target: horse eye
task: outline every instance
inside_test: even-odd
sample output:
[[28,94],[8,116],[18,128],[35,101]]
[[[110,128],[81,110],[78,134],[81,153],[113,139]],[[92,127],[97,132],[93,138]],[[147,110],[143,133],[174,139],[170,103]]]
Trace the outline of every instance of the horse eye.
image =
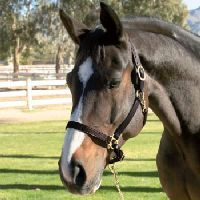
[[121,80],[119,79],[114,79],[110,81],[109,87],[110,89],[119,87]]
[[119,63],[120,63],[118,59],[112,59],[112,64],[119,65]]

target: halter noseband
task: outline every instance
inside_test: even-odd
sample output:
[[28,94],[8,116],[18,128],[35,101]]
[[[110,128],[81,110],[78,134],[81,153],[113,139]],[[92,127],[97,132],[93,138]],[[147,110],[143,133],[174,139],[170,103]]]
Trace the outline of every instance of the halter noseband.
[[112,164],[116,162],[120,161],[124,159],[124,154],[122,150],[121,150],[118,142],[120,137],[134,116],[136,112],[139,105],[141,105],[143,114],[144,116],[143,125],[145,125],[147,116],[147,112],[146,103],[144,97],[144,82],[145,78],[144,69],[140,61],[140,59],[133,44],[132,45],[132,59],[134,62],[134,68],[131,74],[131,78],[136,92],[135,96],[135,100],[128,114],[124,120],[116,129],[113,135],[111,136],[110,136],[88,126],[75,121],[69,121],[66,127],[67,128],[72,128],[80,131],[85,133],[86,134],[90,137],[96,140],[98,144],[109,151],[114,151],[115,155],[109,162],[109,164]]

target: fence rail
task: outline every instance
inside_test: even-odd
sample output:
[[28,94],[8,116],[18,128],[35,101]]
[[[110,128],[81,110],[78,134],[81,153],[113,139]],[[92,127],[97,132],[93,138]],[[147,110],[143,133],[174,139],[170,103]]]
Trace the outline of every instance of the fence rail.
[[[34,106],[45,105],[71,104],[71,95],[69,90],[66,85],[65,87],[66,81],[64,80],[42,80],[38,81],[30,80],[32,79],[28,77],[26,81],[12,81],[0,82],[0,108],[17,107],[23,107],[27,106],[29,110],[33,109]],[[42,97],[42,99],[35,99],[35,97]],[[53,86],[53,89],[48,89],[48,88]],[[9,98],[14,98],[14,100],[10,100]],[[41,85],[43,88],[45,85],[45,88],[41,89]],[[62,97],[59,98],[57,97],[58,95]],[[22,97],[24,97],[24,100],[21,100]],[[59,87],[61,88],[56,88]]]
[[0,66],[0,79],[1,81],[12,80],[26,80],[26,78],[31,77],[32,80],[54,79],[65,79],[66,73],[68,73],[73,67],[73,65],[61,65],[60,72],[59,74],[56,74],[55,67],[55,65],[49,65],[43,64],[45,65],[20,65],[19,68],[19,73],[13,73],[13,66],[9,65],[5,66]]
[[66,78],[66,74],[70,71],[70,69],[64,73],[57,73],[59,74],[53,73],[23,73],[19,72],[21,73],[0,72],[0,81],[6,81],[11,80],[15,81],[20,80],[25,80],[29,77],[33,80],[43,80],[52,79],[50,80],[55,79],[64,79]]

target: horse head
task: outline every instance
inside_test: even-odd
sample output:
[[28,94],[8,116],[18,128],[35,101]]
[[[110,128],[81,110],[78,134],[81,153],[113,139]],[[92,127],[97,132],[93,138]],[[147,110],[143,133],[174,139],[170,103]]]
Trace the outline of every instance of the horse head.
[[[84,194],[94,193],[99,187],[101,183],[101,177],[104,169],[109,163],[114,153],[112,148],[108,149],[103,140],[111,137],[125,120],[129,114],[138,95],[134,77],[138,78],[135,73],[140,74],[139,78],[143,81],[144,71],[141,69],[134,70],[135,66],[132,49],[132,46],[128,37],[123,31],[123,27],[117,15],[110,7],[101,2],[100,21],[102,26],[91,30],[83,24],[71,18],[62,11],[60,11],[60,16],[63,23],[73,41],[78,45],[78,49],[73,70],[67,74],[67,83],[71,91],[73,103],[70,120],[72,123],[67,126],[66,134],[59,164],[60,175],[63,182],[71,193]],[[117,140],[119,143],[110,144],[121,147],[128,138],[136,136],[142,130],[144,118],[143,106],[134,106],[134,116],[127,125],[123,129],[123,135],[118,135]],[[145,99],[147,105],[147,91],[144,83],[143,100]]]

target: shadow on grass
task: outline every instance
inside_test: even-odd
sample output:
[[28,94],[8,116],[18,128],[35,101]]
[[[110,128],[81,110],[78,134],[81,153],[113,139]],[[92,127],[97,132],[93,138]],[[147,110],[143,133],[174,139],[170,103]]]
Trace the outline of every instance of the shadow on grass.
[[142,130],[141,134],[147,134],[160,135],[162,134],[162,132],[158,132],[154,131],[156,132],[143,131]]
[[137,159],[131,158],[125,158],[124,161],[134,161],[132,162],[137,161],[154,161],[157,159],[153,158],[140,158],[142,159],[138,158]]
[[[151,187],[135,186],[124,186],[126,187],[121,187],[122,192],[139,192],[152,193],[156,193],[163,192],[163,189],[161,188]],[[100,189],[101,191],[101,189],[104,190],[114,191],[116,190],[115,186],[101,186]]]
[[[7,184],[3,185],[0,185],[0,189],[3,190],[11,189],[14,190],[50,190],[54,191],[57,190],[65,190],[64,186],[54,185],[49,185],[25,184]],[[154,193],[163,192],[162,188],[151,187],[135,186],[124,186],[126,187],[121,187],[123,193],[124,192],[137,192]],[[116,191],[116,190],[115,186],[101,186],[100,191]]]
[[42,134],[64,134],[64,130],[63,132],[59,131],[51,131],[47,132],[49,131],[44,132],[38,131],[31,132],[27,130],[26,132],[21,131],[19,132],[14,132],[16,131],[10,132],[0,132],[0,134],[8,134],[13,135],[17,134],[15,135],[20,134],[24,135],[31,134],[39,134],[37,135]]
[[0,173],[15,174],[37,174],[35,175],[39,174],[50,175],[59,174],[58,170],[32,170],[16,169],[0,169]]
[[[127,176],[142,177],[158,177],[158,172],[156,171],[147,171],[143,172],[118,172],[119,176],[124,176],[122,175]],[[105,176],[110,176],[113,174],[110,172],[106,171],[102,174]]]
[[22,190],[40,190],[38,189],[43,190],[63,190],[65,189],[64,186],[52,185],[44,185],[28,184],[7,184],[3,185],[0,185],[0,189],[2,190],[3,189],[14,189],[19,190],[17,189]]
[[[52,175],[60,173],[57,171],[59,170],[33,170],[17,169],[0,169],[0,173],[15,174],[34,174],[38,175],[36,174]],[[124,176],[122,175],[126,176],[143,177],[158,177],[158,172],[156,171],[147,171],[143,172],[119,172],[119,175]],[[110,176],[112,175],[111,172],[106,171],[102,174],[105,176]]]
[[147,122],[157,122],[162,123],[159,119],[148,119]]
[[0,158],[24,158],[22,159],[27,158],[33,159],[31,158],[42,159],[57,159],[58,161],[59,157],[53,156],[40,156],[28,154],[21,155],[19,154],[10,154],[8,155],[4,154],[0,154]]

